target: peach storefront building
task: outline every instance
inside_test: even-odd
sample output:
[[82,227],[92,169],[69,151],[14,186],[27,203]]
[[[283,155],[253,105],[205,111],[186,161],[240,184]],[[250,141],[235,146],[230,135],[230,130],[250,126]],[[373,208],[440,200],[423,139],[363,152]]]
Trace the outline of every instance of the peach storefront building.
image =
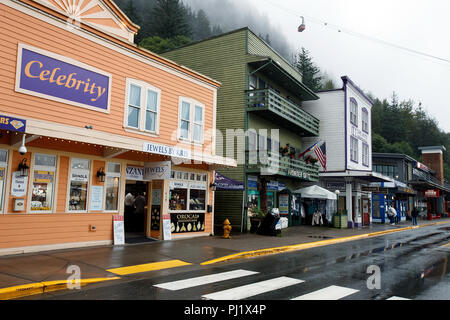
[[[134,45],[133,40],[139,28],[129,20],[113,2],[108,0],[0,0],[0,255],[75,247],[120,243],[120,236],[125,235],[125,241],[142,238],[173,239],[178,237],[208,235],[213,233],[214,198],[213,193],[214,169],[223,166],[236,166],[235,161],[215,155],[215,131],[216,97],[220,84],[216,81]],[[125,220],[125,232],[113,228],[115,221]]]

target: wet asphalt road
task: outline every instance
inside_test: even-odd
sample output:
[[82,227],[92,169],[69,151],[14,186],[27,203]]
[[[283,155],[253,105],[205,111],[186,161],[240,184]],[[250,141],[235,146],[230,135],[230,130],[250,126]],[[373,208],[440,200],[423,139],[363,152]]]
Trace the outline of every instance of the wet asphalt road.
[[[26,300],[192,300],[218,299],[273,300],[288,300],[312,293],[314,299],[333,298],[327,290],[338,288],[338,298],[342,300],[384,300],[394,297],[418,300],[450,300],[450,269],[448,261],[450,257],[450,228],[438,225],[430,227],[389,234],[384,236],[292,252],[224,262],[208,266],[193,265],[174,269],[150,272],[123,277],[121,280],[87,286],[80,290],[60,291],[24,298]],[[155,286],[176,281],[193,279],[192,283],[176,290]],[[224,280],[225,275],[230,275],[230,271],[235,277]]]

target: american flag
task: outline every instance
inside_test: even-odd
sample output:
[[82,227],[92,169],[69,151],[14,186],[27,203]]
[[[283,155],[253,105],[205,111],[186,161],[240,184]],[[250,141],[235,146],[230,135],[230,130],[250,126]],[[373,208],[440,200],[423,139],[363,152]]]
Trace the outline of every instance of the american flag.
[[325,172],[327,171],[326,166],[327,159],[326,154],[326,142],[323,142],[320,146],[319,148],[317,144],[314,148],[314,151],[318,158],[318,159],[322,166]]

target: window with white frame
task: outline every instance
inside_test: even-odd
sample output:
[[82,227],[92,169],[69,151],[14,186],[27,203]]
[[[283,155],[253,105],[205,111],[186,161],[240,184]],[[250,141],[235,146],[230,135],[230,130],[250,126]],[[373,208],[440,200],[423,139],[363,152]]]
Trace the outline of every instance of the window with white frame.
[[350,139],[350,147],[351,161],[356,162],[358,162],[358,139],[355,138],[351,136]]
[[208,177],[206,173],[199,173],[176,171],[171,171],[171,177],[169,195],[169,211],[200,211],[204,212],[206,209],[207,181]]
[[147,83],[136,80],[127,79],[127,99],[126,112],[125,127],[135,129],[140,131],[158,134],[159,127],[159,115],[161,94],[161,90]]
[[56,155],[41,154],[37,153],[34,156],[34,163],[32,187],[31,198],[31,204],[30,209],[34,212],[51,212],[53,207],[56,171]]
[[367,109],[365,108],[363,108],[362,113],[362,130],[367,133],[369,132],[369,114]]
[[358,105],[355,99],[354,98],[350,98],[350,122],[356,126],[358,126]]
[[179,139],[197,143],[203,143],[204,135],[204,105],[192,99],[186,98],[180,98],[179,113],[179,133],[178,135]]
[[119,163],[107,163],[106,170],[105,184],[106,188],[105,201],[105,211],[111,211],[118,212],[119,190],[120,184],[121,164]]
[[3,211],[5,192],[5,185],[7,174],[8,150],[0,150],[0,213],[4,212]]
[[364,143],[362,145],[362,159],[363,165],[369,167],[369,148],[368,144]]
[[70,184],[69,189],[69,205],[68,207],[69,211],[76,212],[78,211],[85,212],[87,211],[88,190],[89,185],[90,169],[90,160],[84,159],[72,158],[71,161]]

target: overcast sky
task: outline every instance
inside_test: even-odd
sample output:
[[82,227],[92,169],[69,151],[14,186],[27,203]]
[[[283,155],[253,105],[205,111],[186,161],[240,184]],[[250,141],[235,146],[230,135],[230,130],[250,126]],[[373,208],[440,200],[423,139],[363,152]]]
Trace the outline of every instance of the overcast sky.
[[[347,31],[351,31],[444,59],[450,61],[450,44],[448,33],[450,29],[450,0],[380,0],[376,1],[356,0],[228,0],[245,10],[256,11],[265,18],[286,37],[293,50],[299,50],[302,46],[309,50],[316,64],[333,79],[338,86],[342,85],[340,77],[344,75],[348,76],[365,91],[369,92],[381,99],[385,98],[390,99],[394,90],[401,100],[412,99],[417,105],[420,101],[425,110],[438,121],[440,128],[450,133],[450,107],[448,103],[450,90],[450,62],[429,58],[376,42],[353,36],[346,32],[339,32],[333,27],[325,27],[321,21],[338,26]],[[296,32],[300,21],[300,15],[305,17],[306,30],[301,33]]]

